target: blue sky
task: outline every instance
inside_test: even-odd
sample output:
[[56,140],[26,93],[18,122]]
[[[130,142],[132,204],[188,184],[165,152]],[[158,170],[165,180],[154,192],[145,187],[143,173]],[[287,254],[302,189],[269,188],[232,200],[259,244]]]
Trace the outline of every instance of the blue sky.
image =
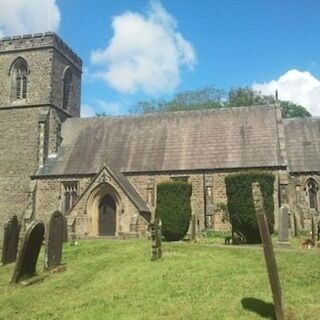
[[[315,115],[320,115],[320,63],[319,59],[320,43],[318,36],[320,29],[320,1],[282,1],[248,0],[244,1],[180,0],[147,1],[141,0],[93,1],[65,0],[33,0],[34,3],[41,1],[43,6],[35,11],[32,23],[25,21],[22,8],[17,3],[11,15],[18,14],[24,25],[19,29],[0,13],[0,34],[9,35],[17,31],[25,33],[46,31],[48,27],[58,33],[83,59],[84,69],[82,88],[82,103],[85,115],[92,115],[96,112],[105,111],[109,114],[125,114],[137,101],[170,96],[176,92],[195,89],[209,85],[224,89],[240,86],[253,86],[264,93],[272,93],[278,88],[280,99],[292,100],[305,106]],[[15,3],[28,2],[27,0],[0,0],[0,4],[11,6]],[[51,19],[48,23],[48,9],[51,13]]]

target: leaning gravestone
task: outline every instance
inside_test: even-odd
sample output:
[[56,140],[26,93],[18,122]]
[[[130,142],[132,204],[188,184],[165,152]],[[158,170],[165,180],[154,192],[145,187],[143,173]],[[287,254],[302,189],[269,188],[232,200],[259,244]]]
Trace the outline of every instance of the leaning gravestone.
[[45,266],[44,266],[46,270],[61,264],[62,254],[62,249],[64,240],[65,232],[65,222],[63,214],[59,211],[55,211],[52,215],[49,222],[47,230],[46,246],[45,261]]
[[285,320],[282,302],[282,294],[279,276],[274,253],[268,224],[263,205],[263,200],[261,192],[259,182],[254,182],[256,183],[252,183],[252,193],[255,210],[261,238],[262,242],[269,280],[271,288],[273,299],[276,317],[277,320]]
[[279,216],[279,226],[278,243],[283,244],[289,244],[289,223],[288,225],[289,219],[289,212],[287,207],[286,206],[282,206],[280,209]]
[[15,214],[6,224],[4,228],[3,246],[2,251],[1,262],[3,265],[11,263],[15,261],[16,261],[16,259],[18,248],[19,237],[20,231],[20,227],[17,216]]
[[43,223],[39,222],[40,223],[34,223],[29,226],[23,240],[20,252],[19,252],[12,279],[10,283],[17,283],[21,280],[27,279],[32,277],[35,275],[37,259],[39,254],[44,237],[45,227]]

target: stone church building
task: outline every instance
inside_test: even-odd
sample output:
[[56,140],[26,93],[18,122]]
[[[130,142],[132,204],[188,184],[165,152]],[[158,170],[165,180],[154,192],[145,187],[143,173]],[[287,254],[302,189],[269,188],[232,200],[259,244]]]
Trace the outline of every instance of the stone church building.
[[157,185],[163,181],[184,180],[192,184],[192,210],[197,222],[197,229],[229,230],[230,226],[222,209],[227,200],[224,180],[227,175],[253,169],[272,172],[276,178],[274,188],[275,214],[281,205],[289,205],[291,226],[295,223],[300,229],[309,228],[311,216],[318,220],[320,156],[320,118],[283,120],[278,105],[128,116],[89,118],[80,118],[80,102],[82,61],[55,33],[46,33],[2,38],[0,42],[0,231],[9,217],[16,215],[24,225],[33,220],[47,220],[56,209],[64,212],[70,231],[81,237],[143,235],[155,207]]

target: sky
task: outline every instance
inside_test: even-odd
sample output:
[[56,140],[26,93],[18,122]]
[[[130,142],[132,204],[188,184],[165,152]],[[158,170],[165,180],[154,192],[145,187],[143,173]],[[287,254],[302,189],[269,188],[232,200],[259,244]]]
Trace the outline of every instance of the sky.
[[163,98],[168,99],[178,92],[212,86],[225,90],[241,86],[249,86],[265,94],[273,94],[278,89],[280,100],[287,100],[303,105],[315,116],[320,116],[320,41],[318,40],[320,28],[320,0],[281,1],[265,0],[121,0],[113,1],[95,0],[0,0],[0,37],[39,32],[54,31],[83,59],[82,93],[82,116],[94,116],[96,112],[105,112],[109,115],[128,114],[137,102]]

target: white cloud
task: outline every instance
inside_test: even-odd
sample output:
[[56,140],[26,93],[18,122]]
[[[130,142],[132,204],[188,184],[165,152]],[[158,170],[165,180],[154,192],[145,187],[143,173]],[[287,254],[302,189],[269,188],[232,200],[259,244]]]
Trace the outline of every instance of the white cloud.
[[104,80],[111,87],[123,93],[134,93],[140,90],[148,94],[157,94],[169,92],[176,88],[180,82],[180,69],[182,65],[192,69],[196,63],[196,56],[195,51],[191,43],[186,40],[177,30],[177,22],[164,8],[159,1],[151,1],[149,7],[147,14],[141,14],[133,12],[127,12],[113,18],[112,23],[114,34],[106,48],[96,50],[91,53],[91,62],[97,65],[101,65],[102,69],[96,73],[96,77]]
[[287,100],[299,104],[303,106],[313,115],[320,115],[320,80],[314,77],[310,72],[306,71],[302,72],[294,69],[288,71],[277,79],[272,81],[260,84],[254,83],[253,86],[254,89],[264,94],[274,94],[276,89],[278,90],[279,100]]
[[119,115],[121,111],[121,104],[117,102],[114,102],[106,101],[102,99],[95,99],[92,104],[83,104],[81,107],[81,117],[95,117],[97,112],[98,113],[105,113],[106,115],[110,115],[114,116],[115,115]]
[[60,11],[56,3],[56,0],[0,0],[0,36],[8,36],[47,31],[57,31],[60,23]]
[[81,117],[95,117],[96,113],[93,107],[87,104],[82,104],[81,107]]

